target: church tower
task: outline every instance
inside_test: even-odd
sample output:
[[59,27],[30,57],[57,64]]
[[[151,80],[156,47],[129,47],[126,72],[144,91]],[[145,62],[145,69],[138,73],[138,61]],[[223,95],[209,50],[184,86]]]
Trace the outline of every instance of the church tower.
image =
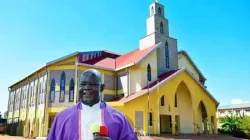
[[155,32],[163,34],[167,36],[169,35],[168,32],[168,21],[169,20],[165,19],[164,8],[164,6],[156,2],[155,2],[151,4],[149,8],[150,8],[150,15],[147,20],[147,35],[149,35]]
[[139,45],[139,49],[142,50],[159,43],[161,42],[164,47],[160,47],[157,51],[158,75],[162,75],[161,74],[174,69],[178,68],[177,49],[177,40],[173,38],[169,37],[169,30],[168,19],[165,18],[165,12],[164,5],[161,4],[156,1],[149,6],[149,16],[147,19],[147,27],[146,36],[140,40]]

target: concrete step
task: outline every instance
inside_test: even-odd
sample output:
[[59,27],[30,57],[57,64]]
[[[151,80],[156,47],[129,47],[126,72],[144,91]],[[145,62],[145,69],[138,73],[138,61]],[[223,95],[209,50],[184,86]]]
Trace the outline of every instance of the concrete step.
[[142,136],[138,137],[138,140],[155,140],[151,138],[152,137],[146,136]]
[[41,140],[46,140],[47,137],[36,137],[36,139]]

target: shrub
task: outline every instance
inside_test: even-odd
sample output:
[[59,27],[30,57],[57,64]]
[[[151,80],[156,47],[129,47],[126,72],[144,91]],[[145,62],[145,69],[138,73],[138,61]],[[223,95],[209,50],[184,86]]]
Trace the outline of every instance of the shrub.
[[250,138],[250,117],[244,116],[233,115],[229,116],[226,116],[221,119],[220,123],[222,123],[222,129],[218,129],[218,132],[221,134],[227,134],[231,135],[235,137],[242,138]]

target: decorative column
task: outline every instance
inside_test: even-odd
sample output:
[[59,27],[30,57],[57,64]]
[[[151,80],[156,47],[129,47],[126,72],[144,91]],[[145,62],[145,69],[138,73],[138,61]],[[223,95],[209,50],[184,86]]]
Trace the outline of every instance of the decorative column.
[[171,116],[172,122],[171,121],[172,125],[172,134],[175,135],[176,133],[176,124],[177,126],[175,118],[175,113],[173,112]]
[[204,128],[204,133],[207,134],[208,134],[208,126],[207,128],[208,124],[208,119],[206,117],[204,120],[203,118]]
[[209,130],[209,134],[212,134],[213,132],[213,125],[211,121],[211,116],[208,116],[208,120]]
[[218,121],[216,117],[214,117],[214,133],[217,134],[218,134],[217,125],[217,121]]
[[[194,110],[193,108],[193,122],[194,128],[194,132],[196,135],[199,131],[200,134],[200,130],[201,126],[199,126],[198,121],[198,114],[197,110]],[[198,128],[199,128],[199,129],[198,130]]]

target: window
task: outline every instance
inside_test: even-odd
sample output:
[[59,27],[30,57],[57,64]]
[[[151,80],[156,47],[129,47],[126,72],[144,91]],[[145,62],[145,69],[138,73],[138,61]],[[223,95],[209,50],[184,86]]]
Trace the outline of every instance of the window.
[[161,106],[164,106],[164,101],[165,103],[164,98],[164,94],[161,98]]
[[149,114],[149,126],[153,126],[153,123],[152,125],[153,121],[153,117],[151,111]]
[[175,107],[177,107],[177,95],[175,93]]
[[40,95],[42,94],[38,94],[38,106],[41,102],[40,101]]
[[158,15],[161,15],[161,8],[159,6],[158,11]]
[[65,98],[65,72],[63,71],[61,75],[60,84],[60,101],[63,101]]
[[169,116],[170,128],[172,128],[172,116],[171,115]]
[[147,80],[150,81],[151,81],[151,67],[149,63],[147,66]]
[[169,68],[169,49],[167,41],[166,40],[165,47],[165,56],[166,64],[166,68]]
[[236,110],[236,114],[239,115],[240,115],[240,110]]
[[50,100],[53,101],[54,101],[55,97],[55,81],[56,80],[52,79],[50,87]]
[[73,77],[70,81],[69,94],[69,101],[74,101],[74,81]]
[[154,12],[154,7],[152,5],[151,9],[151,13],[153,16]]
[[164,30],[162,21],[160,24],[160,33],[162,33],[163,35]]

